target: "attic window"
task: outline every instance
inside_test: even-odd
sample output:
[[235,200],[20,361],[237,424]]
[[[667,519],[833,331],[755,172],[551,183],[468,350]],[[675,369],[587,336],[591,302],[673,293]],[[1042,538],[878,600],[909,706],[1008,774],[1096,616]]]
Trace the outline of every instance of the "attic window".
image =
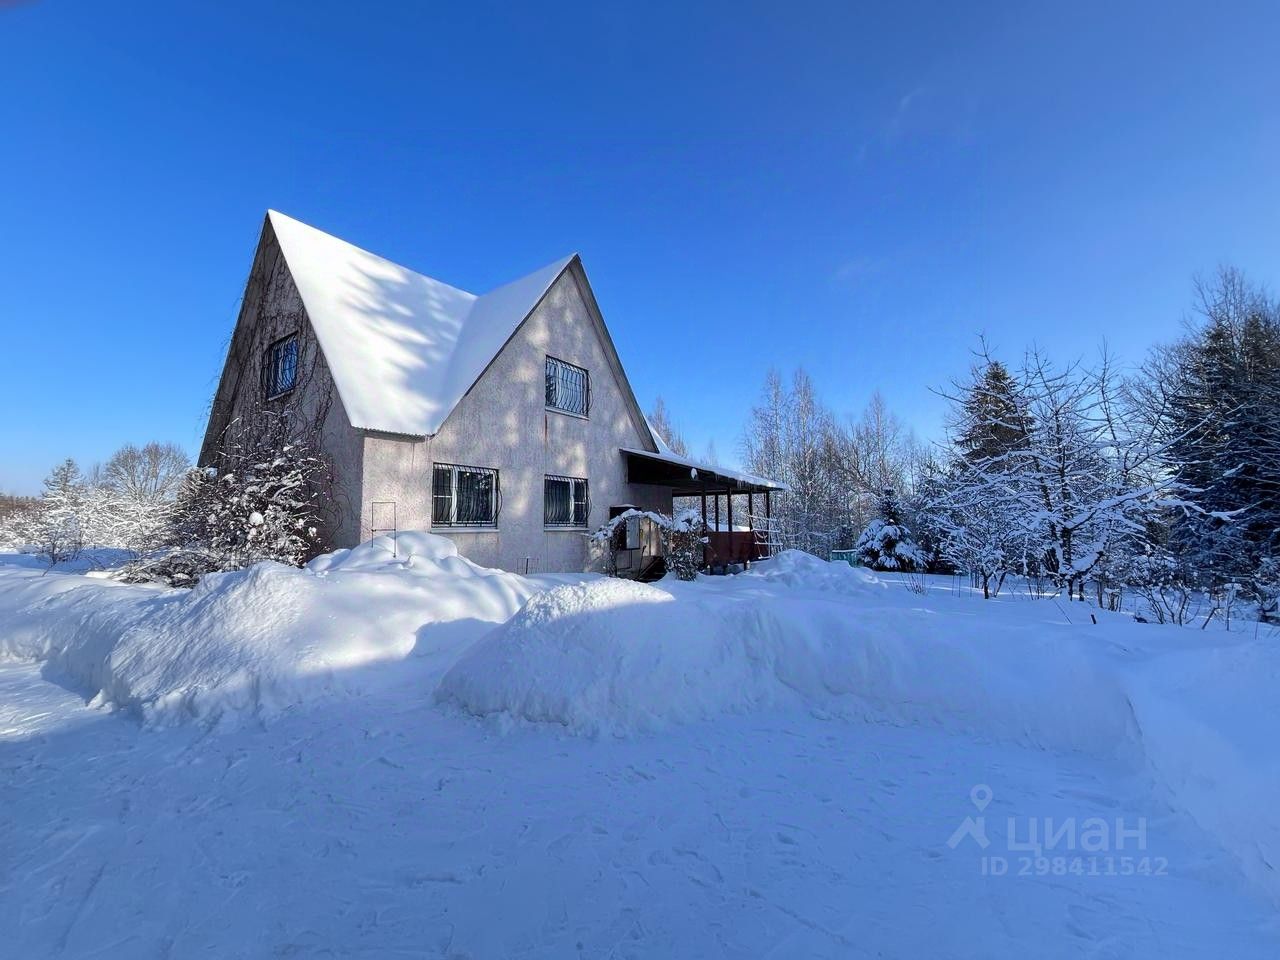
[[546,526],[583,528],[587,527],[589,510],[588,481],[584,479],[559,476],[546,476],[544,483],[544,522]]
[[267,400],[289,392],[295,387],[298,362],[298,341],[296,333],[276,341],[268,348],[264,381]]
[[499,478],[497,469],[447,464],[436,464],[433,471],[432,526],[492,526],[496,524],[499,507]]
[[547,355],[545,371],[545,403],[548,408],[586,417],[589,413],[590,395],[588,370]]

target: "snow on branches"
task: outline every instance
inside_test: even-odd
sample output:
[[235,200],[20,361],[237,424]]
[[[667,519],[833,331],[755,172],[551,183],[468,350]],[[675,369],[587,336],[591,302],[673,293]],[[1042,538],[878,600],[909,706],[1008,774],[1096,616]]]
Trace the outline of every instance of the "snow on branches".
[[914,541],[902,518],[902,509],[892,490],[886,490],[882,495],[879,506],[880,515],[868,524],[859,537],[854,548],[862,564],[875,570],[913,572],[924,570],[927,558]]
[[969,380],[952,393],[952,456],[947,472],[927,492],[927,509],[942,532],[945,553],[958,566],[980,577],[986,595],[1009,571],[1046,579],[1082,600],[1086,580],[1100,581],[1122,557],[1144,550],[1151,531],[1167,511],[1187,507],[1177,465],[1167,460],[1168,445],[1133,412],[1133,396],[1106,356],[1092,369],[1076,364],[1058,369],[1040,351],[1030,350],[1014,372],[984,353]]

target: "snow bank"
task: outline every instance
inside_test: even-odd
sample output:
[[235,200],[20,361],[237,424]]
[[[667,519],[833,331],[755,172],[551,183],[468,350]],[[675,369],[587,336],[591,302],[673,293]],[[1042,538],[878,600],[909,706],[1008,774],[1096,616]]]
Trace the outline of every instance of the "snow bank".
[[[773,558],[755,563],[746,571],[738,576],[741,582],[758,583],[813,591],[863,595],[867,597],[886,595],[892,585],[865,568],[854,567],[844,562],[827,562],[811,554],[796,550],[785,550]],[[724,582],[719,578],[706,578],[713,583]]]
[[935,725],[989,739],[1116,758],[1149,771],[1175,807],[1187,812],[1242,864],[1247,874],[1280,902],[1280,756],[1273,745],[1280,740],[1280,649],[1273,638],[1239,643],[1233,636],[1134,624],[1124,617],[1095,611],[1096,625],[1082,615],[1069,624],[1058,605],[1029,599],[988,603],[936,591],[922,598],[864,571],[798,554],[786,554],[743,575],[684,584],[668,579],[653,587],[610,580],[567,586],[536,596],[513,618],[470,648],[443,677],[436,697],[480,717],[557,724],[577,734],[619,735],[736,712],[791,706],[830,715]]
[[1209,645],[1154,657],[1135,670],[1127,683],[1145,755],[1158,783],[1166,788],[1174,805],[1185,810],[1239,860],[1246,874],[1280,901],[1280,755],[1280,708],[1276,705],[1280,683],[1280,659],[1275,638],[1227,645]]
[[511,616],[541,585],[530,579],[482,568],[458,556],[452,542],[431,535],[405,533],[394,544],[388,537],[320,558],[304,570],[266,562],[242,571],[207,576],[192,591],[130,586],[72,577],[7,570],[0,581],[0,656],[40,660],[102,703],[134,712],[152,726],[192,719],[208,721],[240,714],[265,717],[317,696],[359,692],[374,680],[361,668],[414,656],[453,658],[462,646]]
[[[561,587],[533,598],[517,615],[466,652],[441,681],[437,698],[477,715],[562,724],[574,732],[617,735],[734,712],[789,705],[825,712],[883,720],[933,723],[991,738],[1115,755],[1122,752],[1131,732],[1131,712],[1116,677],[1068,636],[986,635],[985,621],[959,622],[906,604],[906,591],[886,592],[884,583],[846,565],[783,559],[755,574],[689,585],[666,579],[658,586],[603,580]],[[800,579],[805,587],[777,588]],[[811,562],[822,566],[804,577]]]

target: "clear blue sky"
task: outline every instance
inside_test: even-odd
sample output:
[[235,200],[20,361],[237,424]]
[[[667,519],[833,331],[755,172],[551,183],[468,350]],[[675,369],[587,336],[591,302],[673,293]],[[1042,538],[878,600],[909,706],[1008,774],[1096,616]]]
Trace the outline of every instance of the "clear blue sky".
[[172,439],[195,451],[264,210],[272,206],[414,268],[478,292],[579,250],[642,404],[662,393],[698,452],[712,439],[729,459],[768,365],[807,367],[830,405],[855,414],[876,389],[925,436],[937,431],[942,409],[929,390],[963,370],[978,331],[1010,355],[1033,339],[1060,357],[1090,355],[1103,337],[1129,361],[1177,334],[1194,274],[1231,261],[1275,288],[1280,280],[1280,9],[1275,3],[993,4],[459,4],[221,1],[217,3],[0,1],[0,324],[0,489],[34,491],[51,463],[68,454],[90,464],[127,440]]

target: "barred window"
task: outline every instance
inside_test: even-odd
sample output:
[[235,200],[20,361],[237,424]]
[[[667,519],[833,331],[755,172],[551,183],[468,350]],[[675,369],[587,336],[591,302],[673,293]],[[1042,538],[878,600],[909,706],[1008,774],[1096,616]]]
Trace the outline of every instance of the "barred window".
[[266,397],[270,399],[291,391],[295,387],[298,362],[298,340],[296,334],[291,334],[271,344],[267,351],[264,382]]
[[547,407],[583,416],[588,416],[590,401],[589,375],[588,370],[547,355],[545,371],[545,402]]
[[490,526],[496,524],[499,507],[499,478],[497,469],[447,464],[436,464],[433,471],[432,522],[434,526]]
[[584,479],[558,476],[546,476],[544,484],[544,522],[546,526],[587,527],[589,512],[588,481]]

